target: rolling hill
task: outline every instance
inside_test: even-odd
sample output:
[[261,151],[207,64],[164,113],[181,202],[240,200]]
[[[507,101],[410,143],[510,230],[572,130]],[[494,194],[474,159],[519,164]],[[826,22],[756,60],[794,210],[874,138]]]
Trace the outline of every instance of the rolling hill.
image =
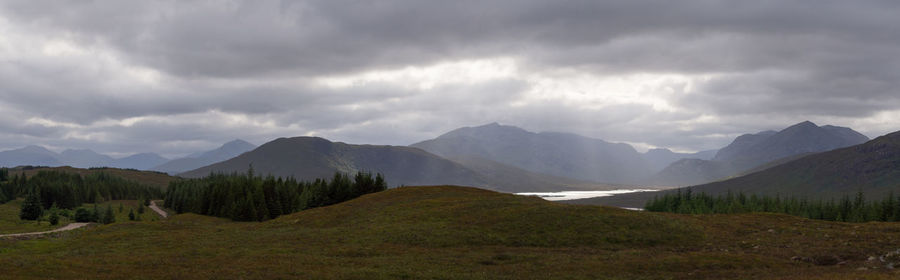
[[175,159],[154,167],[150,170],[165,172],[171,174],[175,174],[192,170],[206,166],[215,163],[227,160],[237,156],[245,152],[255,149],[256,146],[245,141],[239,139],[224,144],[220,147],[216,149],[204,152],[193,154],[184,158]]
[[86,277],[101,279],[127,279],[142,275],[168,279],[608,279],[894,279],[898,273],[879,260],[900,248],[896,234],[900,229],[897,223],[839,223],[810,220],[778,214],[686,215],[632,211],[607,207],[566,205],[538,199],[463,187],[441,186],[397,188],[365,196],[339,204],[303,211],[265,222],[236,222],[193,214],[181,214],[162,221],[122,222],[59,233],[52,237],[26,241],[0,238],[0,263],[4,263],[3,276],[13,279],[78,279]]

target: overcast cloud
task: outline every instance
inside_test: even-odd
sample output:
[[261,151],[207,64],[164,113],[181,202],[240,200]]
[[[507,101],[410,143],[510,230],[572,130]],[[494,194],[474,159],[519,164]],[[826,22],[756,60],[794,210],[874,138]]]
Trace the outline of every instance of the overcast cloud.
[[35,143],[52,148],[88,148],[118,156],[150,151],[172,156],[213,148],[236,137],[258,144],[280,137],[314,135],[351,143],[408,145],[456,128],[498,122],[536,131],[573,132],[610,141],[631,143],[640,149],[665,147],[688,152],[722,147],[739,134],[781,128],[804,120],[851,127],[873,138],[900,128],[900,1],[631,1],[420,1],[118,1],[0,1],[0,151]]

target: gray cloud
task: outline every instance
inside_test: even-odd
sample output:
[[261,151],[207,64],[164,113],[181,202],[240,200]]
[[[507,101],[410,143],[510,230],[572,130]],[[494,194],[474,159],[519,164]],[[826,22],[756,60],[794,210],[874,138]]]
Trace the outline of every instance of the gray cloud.
[[[610,140],[694,150],[721,147],[737,134],[778,128],[807,119],[839,125],[849,125],[873,137],[897,128],[884,123],[885,115],[900,112],[900,28],[897,1],[534,1],[387,1],[367,2],[331,0],[327,1],[94,1],[88,2],[0,1],[0,30],[12,38],[0,41],[0,107],[16,112],[0,123],[0,148],[10,148],[33,142],[57,147],[78,146],[116,153],[151,150],[171,154],[186,153],[240,137],[259,143],[281,136],[312,134],[355,143],[409,144],[460,126],[498,121],[535,130],[571,131]],[[561,72],[600,78],[644,74],[675,74],[689,77],[693,83],[670,93],[651,93],[671,105],[671,109],[660,109],[641,101],[610,101],[603,106],[588,106],[572,100],[532,98],[539,86],[532,78]],[[371,81],[359,86],[327,87],[316,82],[318,78],[500,57],[513,59],[517,68],[515,75],[479,81],[460,81],[423,88],[412,86],[416,80]],[[45,45],[56,40],[75,45],[75,55],[49,55]],[[585,89],[587,94],[599,97],[615,94],[614,89]],[[54,123],[26,122],[33,118]]]

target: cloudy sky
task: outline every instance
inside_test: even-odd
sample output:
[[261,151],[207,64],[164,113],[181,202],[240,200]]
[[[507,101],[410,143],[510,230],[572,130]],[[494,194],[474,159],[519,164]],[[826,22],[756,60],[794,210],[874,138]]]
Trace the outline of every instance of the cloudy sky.
[[213,148],[236,137],[259,144],[282,136],[316,135],[343,142],[404,145],[434,137],[458,127],[498,122],[536,131],[564,131],[634,145],[640,150],[659,146],[687,152],[722,147],[739,134],[781,128],[804,120],[851,127],[873,138],[900,129],[900,11],[899,1],[717,1],[713,0],[681,1],[535,1],[529,0],[477,1],[337,1],[80,1],[0,0],[0,151],[36,143],[53,149],[88,148],[118,156],[150,151],[172,156]]

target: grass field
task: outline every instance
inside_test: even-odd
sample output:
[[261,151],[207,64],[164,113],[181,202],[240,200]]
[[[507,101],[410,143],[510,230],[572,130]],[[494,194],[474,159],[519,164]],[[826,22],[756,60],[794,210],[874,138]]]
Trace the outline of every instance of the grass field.
[[[262,223],[243,223],[186,213],[161,221],[124,222],[78,230],[55,237],[32,240],[0,240],[0,261],[3,265],[3,276],[17,279],[40,278],[91,279],[280,279],[640,279],[897,279],[900,275],[877,258],[900,248],[900,223],[853,224],[816,221],[775,214],[711,215],[697,216],[639,212],[596,206],[565,205],[542,200],[461,187],[408,187],[372,194],[341,204],[299,212]],[[888,255],[888,261],[900,261]]]

